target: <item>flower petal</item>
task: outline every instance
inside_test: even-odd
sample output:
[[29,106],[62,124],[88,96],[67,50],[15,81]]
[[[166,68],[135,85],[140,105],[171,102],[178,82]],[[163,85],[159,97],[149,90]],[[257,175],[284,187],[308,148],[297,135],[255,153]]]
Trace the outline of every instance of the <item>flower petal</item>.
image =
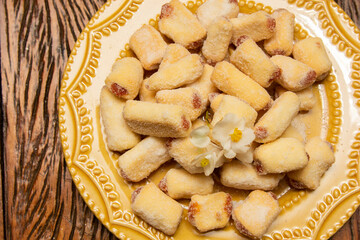
[[230,138],[229,134],[232,130],[233,129],[231,125],[230,128],[228,125],[224,124],[220,121],[221,122],[218,122],[212,130],[212,136],[216,141],[221,142],[219,143],[225,142]]
[[206,136],[206,137],[190,138],[191,143],[195,146],[199,148],[206,148],[210,142],[210,138]]
[[252,163],[253,161],[253,151],[251,150],[246,151],[248,152],[242,153],[238,153],[236,154],[236,158],[241,161],[247,163]]
[[206,149],[207,149],[208,152],[213,151],[217,153],[223,149],[222,146],[220,146],[214,143],[215,142],[210,142]]
[[236,155],[236,153],[231,149],[227,150],[223,149],[226,150],[224,152],[224,156],[229,159],[231,159],[235,157]]
[[245,128],[241,131],[243,132],[243,136],[241,140],[238,142],[240,142],[244,145],[248,145],[254,141],[255,137],[254,131],[252,129],[248,128]]
[[230,113],[227,113],[222,120],[215,124],[215,125],[212,130],[212,134],[213,138],[219,142],[223,142],[227,140],[224,140],[230,137],[229,136],[234,130],[240,122],[239,118],[234,114]]
[[243,142],[239,141],[240,142],[231,142],[231,148],[234,152],[239,153],[243,153],[247,151],[249,151],[247,150],[251,147],[248,145],[244,145]]
[[222,146],[225,151],[226,149],[226,151],[231,149],[231,141],[229,138],[227,141],[222,143]]
[[243,118],[239,118],[239,120],[237,124],[237,128],[241,130],[243,130],[245,127],[245,119]]
[[202,159],[207,157],[208,154],[209,156],[209,152],[206,152],[202,153],[198,155],[195,157],[195,161],[193,161],[197,164],[194,164],[198,167],[201,167],[201,161]]
[[222,121],[223,121],[229,124],[237,126],[242,126],[240,125],[244,124],[244,119],[242,118],[240,118],[236,115],[232,113],[227,113],[224,117]]
[[213,153],[206,156],[207,159],[209,159],[209,163],[208,165],[204,167],[204,173],[207,177],[208,176],[214,171],[216,162],[217,161],[216,156],[216,155],[213,151]]
[[251,144],[255,138],[255,136],[252,129],[246,128],[244,129],[243,130],[243,136],[241,140],[237,142],[231,142],[232,144],[231,148],[237,153],[244,153],[249,150]]
[[193,145],[200,148],[205,148],[210,143],[210,139],[208,136],[208,134],[210,130],[208,126],[202,126],[192,131],[190,135],[190,140]]
[[205,125],[200,127],[199,127],[193,130],[190,135],[192,137],[200,137],[207,136],[210,131],[209,127]]
[[[229,159],[233,158],[238,154],[246,153],[249,150],[251,142],[253,142],[255,136],[252,129],[245,127],[245,118],[239,118],[236,114],[229,113],[224,116],[224,118],[215,125],[212,131],[213,138],[221,144],[224,150],[224,156]],[[232,140],[230,135],[234,133],[235,129],[241,130],[240,135],[239,141]]]
[[222,150],[218,152],[216,156],[217,157],[217,161],[215,165],[215,168],[221,167],[227,160],[224,156],[224,150]]

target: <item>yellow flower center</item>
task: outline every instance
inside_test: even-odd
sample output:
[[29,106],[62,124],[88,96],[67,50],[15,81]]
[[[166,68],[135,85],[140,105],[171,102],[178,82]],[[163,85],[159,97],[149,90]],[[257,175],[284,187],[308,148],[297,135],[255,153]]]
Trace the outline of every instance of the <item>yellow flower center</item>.
[[209,163],[209,159],[205,158],[204,157],[201,161],[201,167],[204,167],[208,165]]
[[239,142],[237,141],[241,140],[242,136],[242,131],[237,128],[235,128],[233,133],[231,134],[230,135],[232,141],[235,142]]

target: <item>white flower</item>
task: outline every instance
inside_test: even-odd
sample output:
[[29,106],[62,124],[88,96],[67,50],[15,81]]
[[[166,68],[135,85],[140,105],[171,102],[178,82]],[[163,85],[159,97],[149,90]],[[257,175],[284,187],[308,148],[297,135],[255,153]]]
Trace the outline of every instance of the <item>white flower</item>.
[[224,150],[224,156],[230,159],[236,157],[238,154],[239,158],[243,158],[245,153],[247,162],[249,159],[249,153],[247,153],[250,148],[250,144],[254,141],[255,137],[253,130],[245,126],[245,119],[237,117],[235,114],[227,113],[224,118],[215,125],[212,131],[212,135],[214,139],[220,143]]
[[209,145],[210,141],[210,137],[209,139],[208,135],[210,131],[210,130],[208,126],[202,126],[200,127],[195,129],[191,132],[190,136],[190,140],[193,145],[199,148],[205,148]]
[[210,130],[208,126],[202,126],[191,131],[190,138],[191,143],[196,147],[206,152],[204,152],[195,157],[195,162],[196,166],[203,168],[206,176],[209,176],[213,172],[215,168],[219,167],[227,160],[223,156],[223,151],[216,145],[210,142],[209,134]]
[[214,147],[213,148],[206,152],[197,156],[195,160],[197,162],[197,166],[204,168],[204,173],[207,177],[208,176],[213,173],[214,169],[223,165],[223,164],[226,160],[223,156],[223,152],[222,150],[220,151]]
[[247,163],[252,163],[253,161],[253,151],[254,150],[250,149],[244,153],[238,153],[236,154],[236,158],[241,161]]

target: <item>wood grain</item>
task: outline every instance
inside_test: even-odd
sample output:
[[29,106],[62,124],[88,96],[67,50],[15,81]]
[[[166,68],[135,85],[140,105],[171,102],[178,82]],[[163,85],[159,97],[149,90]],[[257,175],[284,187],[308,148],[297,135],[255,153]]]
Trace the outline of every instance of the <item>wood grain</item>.
[[347,13],[358,27],[360,26],[360,1],[358,0],[335,0],[340,7]]
[[[87,207],[74,186],[62,155],[57,115],[57,101],[64,66],[77,38],[86,24],[97,10],[106,0],[1,0],[0,11],[0,21],[1,103],[2,107],[0,117],[2,128],[1,160],[0,197],[0,239],[116,239],[113,235],[101,224]],[[345,239],[360,239],[360,214],[358,210],[351,219],[332,239],[336,240]],[[336,0],[359,26],[360,2],[356,0]]]
[[80,1],[54,0],[20,0],[8,1],[2,0],[0,16],[1,46],[1,72],[3,127],[3,140],[5,148],[3,150],[4,202],[5,210],[5,235],[7,239],[115,239],[101,224],[86,206],[75,188],[64,162],[61,148],[57,115],[57,102],[63,70],[69,54],[78,36],[91,17],[105,1],[84,0]]

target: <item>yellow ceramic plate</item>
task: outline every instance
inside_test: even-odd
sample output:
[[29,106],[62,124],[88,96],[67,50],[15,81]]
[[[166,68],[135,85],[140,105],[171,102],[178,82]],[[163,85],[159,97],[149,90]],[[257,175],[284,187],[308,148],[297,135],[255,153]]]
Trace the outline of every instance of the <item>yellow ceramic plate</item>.
[[[358,164],[360,144],[359,118],[360,102],[360,39],[359,30],[339,6],[334,1],[308,0],[260,0],[256,2],[240,0],[239,5],[242,12],[250,12],[264,10],[269,12],[273,9],[281,7],[288,9],[296,15],[296,37],[301,39],[310,35],[322,38],[333,64],[333,72],[323,83],[317,86],[317,96],[321,103],[312,117],[319,123],[316,132],[332,143],[336,150],[336,162],[323,177],[320,188],[313,192],[289,190],[284,182],[277,192],[282,209],[282,213],[272,225],[264,239],[327,239],[337,231],[350,217],[360,204],[359,168]],[[59,103],[59,118],[62,144],[66,161],[73,179],[82,197],[100,221],[120,239],[166,239],[170,238],[145,223],[131,212],[129,198],[132,190],[145,182],[129,185],[117,173],[117,155],[107,150],[99,113],[99,97],[101,89],[114,61],[130,54],[127,43],[131,34],[143,24],[148,23],[156,26],[156,19],[164,1],[152,0],[109,0],[91,20],[81,34],[69,58],[62,82]],[[223,230],[214,231],[201,235],[184,219],[173,238],[178,239],[242,239],[231,224]],[[175,164],[170,163],[162,167],[161,170],[151,176],[151,180],[157,183],[166,170]],[[198,0],[187,2],[187,7],[193,11],[203,2]],[[243,198],[245,193],[233,190],[236,199]]]

